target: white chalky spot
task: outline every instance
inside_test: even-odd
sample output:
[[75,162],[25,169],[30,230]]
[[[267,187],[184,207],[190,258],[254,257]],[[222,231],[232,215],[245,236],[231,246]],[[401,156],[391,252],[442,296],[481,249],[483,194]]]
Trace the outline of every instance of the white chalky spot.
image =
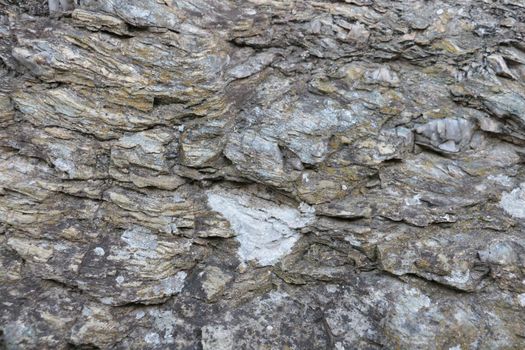
[[302,178],[303,182],[308,183],[309,181],[309,177],[307,173],[303,173],[302,176]]
[[338,341],[335,345],[335,349],[338,350],[345,350],[345,347],[339,342]]
[[229,221],[232,228],[236,234],[236,238],[240,244],[238,254],[242,262],[255,260],[262,265],[273,265],[282,257],[290,252],[293,246],[300,236],[295,230],[306,226],[314,220],[314,213],[303,205],[300,211],[294,208],[276,205],[272,203],[247,194],[238,194],[219,192],[208,192],[208,203],[213,210],[219,212]]
[[101,247],[97,247],[95,248],[94,249],[94,253],[98,256],[104,256],[105,254],[105,252],[103,248]]
[[476,191],[481,192],[485,192],[487,189],[486,185],[484,184],[479,184],[475,186]]
[[145,337],[144,339],[146,343],[151,344],[158,344],[160,343],[160,339],[159,334],[155,333],[148,333]]
[[119,284],[123,283],[124,282],[124,278],[123,276],[119,276],[116,278],[116,282]]
[[518,295],[518,299],[520,306],[525,307],[525,293],[523,293]]
[[519,187],[514,189],[510,192],[503,192],[500,203],[500,205],[505,211],[507,213],[513,217],[522,219],[525,218],[525,183],[521,183]]
[[417,194],[410,198],[405,198],[405,200],[404,200],[406,205],[419,205],[421,204],[420,197],[421,199],[421,195],[419,194]]
[[87,307],[84,307],[82,310],[82,315],[88,317],[92,315],[93,313],[91,309]]

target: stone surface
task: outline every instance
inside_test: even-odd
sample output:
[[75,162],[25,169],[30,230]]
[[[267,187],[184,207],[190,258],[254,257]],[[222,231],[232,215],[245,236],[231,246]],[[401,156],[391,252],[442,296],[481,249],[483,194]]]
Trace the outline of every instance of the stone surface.
[[525,5],[523,1],[309,0],[135,0],[0,0],[0,349],[525,349]]

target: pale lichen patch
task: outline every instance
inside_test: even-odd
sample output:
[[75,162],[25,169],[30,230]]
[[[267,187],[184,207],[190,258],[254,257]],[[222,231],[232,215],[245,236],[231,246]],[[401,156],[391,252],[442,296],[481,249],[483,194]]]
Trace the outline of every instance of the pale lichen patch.
[[312,211],[308,211],[302,206],[301,211],[291,207],[275,204],[255,197],[247,193],[234,194],[221,191],[208,192],[208,203],[212,209],[222,214],[229,222],[236,234],[236,238],[240,244],[238,254],[242,262],[255,260],[262,265],[272,265],[279,261],[281,257],[289,253],[300,235],[295,229],[303,228],[313,221],[314,215]]
[[500,205],[505,211],[505,212],[513,217],[522,219],[525,218],[525,183],[521,183],[520,186],[514,189],[510,192],[503,192],[500,203]]

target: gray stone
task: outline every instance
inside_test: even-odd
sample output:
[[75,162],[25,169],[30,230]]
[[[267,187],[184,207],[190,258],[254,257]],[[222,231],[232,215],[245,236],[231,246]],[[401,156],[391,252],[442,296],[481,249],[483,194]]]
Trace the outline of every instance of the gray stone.
[[522,1],[483,1],[347,0],[343,1],[205,0],[0,0],[0,348],[15,349],[456,349],[525,349],[525,171],[523,167],[525,140],[525,8]]

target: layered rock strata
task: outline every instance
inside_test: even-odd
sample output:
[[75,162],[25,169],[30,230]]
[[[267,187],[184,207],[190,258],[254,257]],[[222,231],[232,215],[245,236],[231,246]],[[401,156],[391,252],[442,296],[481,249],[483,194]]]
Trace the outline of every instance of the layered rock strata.
[[525,3],[520,0],[481,1],[359,0],[84,0],[72,1],[0,0],[0,348],[22,349],[525,349]]

